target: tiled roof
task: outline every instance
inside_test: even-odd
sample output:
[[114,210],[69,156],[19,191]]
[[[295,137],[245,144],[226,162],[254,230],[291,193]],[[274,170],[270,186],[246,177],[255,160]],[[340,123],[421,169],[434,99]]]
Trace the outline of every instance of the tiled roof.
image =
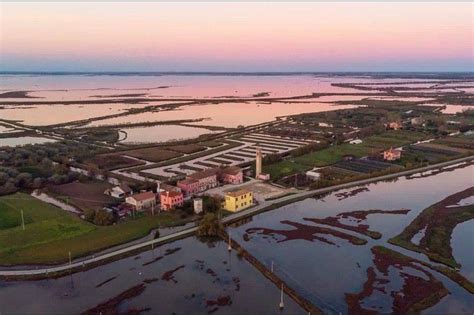
[[236,175],[243,171],[242,170],[242,169],[238,167],[234,166],[232,166],[222,169],[222,173],[232,175]]
[[173,191],[163,191],[165,192],[161,192],[160,195],[172,197],[181,196],[182,194],[181,192]]
[[194,173],[188,176],[188,178],[196,179],[197,180],[217,175],[218,171],[217,169],[208,169],[198,172]]
[[142,201],[151,199],[155,199],[155,194],[152,192],[148,191],[148,192],[139,193],[131,196],[133,198],[138,201]]
[[250,191],[246,189],[238,189],[240,190],[231,191],[226,193],[226,195],[234,197],[238,197],[245,194],[250,193]]

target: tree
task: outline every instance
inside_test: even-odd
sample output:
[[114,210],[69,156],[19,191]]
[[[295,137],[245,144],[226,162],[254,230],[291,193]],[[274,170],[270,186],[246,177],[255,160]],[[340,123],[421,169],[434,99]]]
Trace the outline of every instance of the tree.
[[86,208],[85,210],[84,208],[84,218],[86,221],[93,222],[95,217],[95,210]]
[[114,218],[112,214],[106,210],[102,209],[98,209],[100,210],[95,211],[95,215],[93,223],[97,225],[101,225],[103,226],[112,224],[114,222]]
[[216,213],[208,213],[206,214],[205,214],[198,227],[197,234],[198,236],[203,237],[213,237],[217,236],[220,230],[223,229],[222,225],[219,221]]

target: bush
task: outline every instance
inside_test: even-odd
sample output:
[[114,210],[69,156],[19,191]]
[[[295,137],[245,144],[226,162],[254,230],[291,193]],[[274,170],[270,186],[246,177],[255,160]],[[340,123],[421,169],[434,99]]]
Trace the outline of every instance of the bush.
[[197,234],[198,236],[203,237],[213,237],[218,236],[219,231],[224,228],[223,227],[221,223],[220,223],[216,214],[214,213],[209,213],[205,214],[198,227]]

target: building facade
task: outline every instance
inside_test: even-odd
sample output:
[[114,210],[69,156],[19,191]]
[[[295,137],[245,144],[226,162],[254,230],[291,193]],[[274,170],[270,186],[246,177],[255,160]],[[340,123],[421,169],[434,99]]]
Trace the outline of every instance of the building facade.
[[383,156],[384,160],[388,161],[392,161],[399,160],[401,157],[401,150],[394,149],[390,148],[390,149],[383,152]]
[[233,212],[237,212],[252,206],[253,204],[253,196],[252,192],[244,189],[236,191],[225,193],[224,208],[227,210]]
[[131,205],[136,209],[134,210],[140,211],[145,209],[154,207],[156,204],[156,197],[154,193],[152,192],[142,192],[144,193],[140,193],[127,197],[125,201],[125,202]]
[[234,185],[243,183],[243,172],[241,168],[234,166],[230,166],[232,167],[227,167],[220,170],[220,174],[219,179],[225,184],[232,184]]
[[161,210],[168,211],[175,208],[183,206],[184,200],[184,198],[183,193],[175,191],[165,191],[160,193],[160,196]]

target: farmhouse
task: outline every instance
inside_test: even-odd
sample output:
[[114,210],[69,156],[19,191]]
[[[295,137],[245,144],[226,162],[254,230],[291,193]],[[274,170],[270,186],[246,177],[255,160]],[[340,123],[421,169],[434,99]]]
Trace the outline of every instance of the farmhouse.
[[391,161],[399,160],[401,157],[401,150],[395,149],[390,148],[389,150],[385,150],[383,153],[383,156],[384,160]]
[[166,211],[179,207],[183,206],[183,200],[184,198],[182,193],[181,192],[173,191],[165,191],[160,193],[160,195],[161,209]]
[[244,189],[226,193],[225,198],[224,204],[224,208],[229,211],[234,212],[242,210],[247,208],[253,205],[253,195],[251,191]]
[[423,125],[424,121],[425,122],[423,118],[421,117],[415,117],[411,119],[410,122],[413,126],[418,126]]
[[104,194],[107,195],[111,196],[115,198],[124,198],[127,196],[132,194],[133,192],[129,186],[125,184],[120,184],[122,185],[114,186],[112,189],[108,189],[104,191]]
[[156,204],[156,198],[154,193],[149,191],[150,192],[145,192],[133,195],[126,198],[125,202],[135,207],[136,210],[142,210],[148,208],[154,207]]
[[314,170],[307,171],[305,174],[308,179],[314,181],[318,181],[321,177],[321,173],[313,169]]
[[402,125],[398,122],[390,122],[388,125],[388,129],[397,130],[401,129],[402,127]]

